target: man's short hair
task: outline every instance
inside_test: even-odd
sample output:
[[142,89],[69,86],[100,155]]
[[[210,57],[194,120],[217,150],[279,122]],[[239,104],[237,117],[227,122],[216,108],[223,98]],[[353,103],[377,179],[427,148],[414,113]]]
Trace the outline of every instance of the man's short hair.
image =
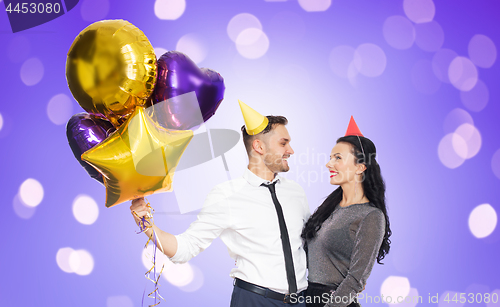
[[261,135],[268,133],[274,129],[276,125],[287,125],[288,121],[286,117],[282,116],[276,116],[268,115],[270,116],[265,116],[267,117],[269,122],[265,129],[259,133],[255,135],[250,135],[247,133],[245,125],[242,126],[241,129],[243,136],[243,140],[246,150],[248,154],[250,153],[252,148],[252,144],[255,138]]

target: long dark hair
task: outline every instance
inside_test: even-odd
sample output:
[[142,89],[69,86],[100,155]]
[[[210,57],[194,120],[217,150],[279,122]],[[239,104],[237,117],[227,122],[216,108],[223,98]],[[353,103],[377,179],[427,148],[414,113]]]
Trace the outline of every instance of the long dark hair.
[[[391,242],[389,238],[392,233],[390,229],[390,225],[385,202],[385,184],[381,174],[380,166],[376,160],[376,148],[373,142],[367,138],[354,136],[346,136],[338,139],[337,143],[341,142],[350,144],[352,149],[352,153],[355,157],[355,164],[364,163],[366,168],[362,182],[363,190],[371,205],[381,210],[385,217],[386,224],[384,237],[377,257],[377,263],[383,264],[381,261],[389,252]],[[334,190],[316,210],[305,225],[301,236],[304,240],[304,246],[307,251],[307,241],[315,237],[322,224],[332,213],[342,199],[343,191],[340,186]],[[364,155],[360,146],[362,144]]]

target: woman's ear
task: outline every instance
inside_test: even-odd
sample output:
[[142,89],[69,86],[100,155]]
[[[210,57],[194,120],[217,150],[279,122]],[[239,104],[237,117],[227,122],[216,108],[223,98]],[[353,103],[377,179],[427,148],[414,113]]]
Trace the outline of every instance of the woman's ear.
[[361,164],[361,163],[357,165],[357,169],[356,174],[361,174],[367,169],[365,164]]

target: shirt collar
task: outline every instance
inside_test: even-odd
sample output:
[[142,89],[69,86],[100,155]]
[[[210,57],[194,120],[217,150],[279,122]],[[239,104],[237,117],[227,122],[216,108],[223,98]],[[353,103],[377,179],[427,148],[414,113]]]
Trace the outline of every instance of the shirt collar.
[[246,181],[251,185],[256,187],[260,186],[264,183],[266,183],[266,184],[275,182],[275,181],[279,183],[281,181],[281,177],[277,174],[276,174],[274,179],[271,181],[266,180],[258,176],[251,171],[247,168],[246,168],[244,173],[243,176]]

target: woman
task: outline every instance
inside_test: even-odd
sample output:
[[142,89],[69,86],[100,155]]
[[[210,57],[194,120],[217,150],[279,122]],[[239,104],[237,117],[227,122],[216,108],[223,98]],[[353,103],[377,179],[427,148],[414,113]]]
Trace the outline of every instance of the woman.
[[306,301],[308,307],[325,306],[359,306],[355,298],[357,294],[363,290],[375,261],[380,262],[389,251],[391,232],[385,202],[385,185],[381,175],[380,168],[375,158],[376,152],[375,145],[362,135],[352,117],[345,137],[339,138],[331,153],[330,160],[326,165],[330,172],[330,184],[340,186],[331,193],[310,218],[303,229],[302,236],[307,254],[309,275],[308,276],[309,285],[307,290]]

